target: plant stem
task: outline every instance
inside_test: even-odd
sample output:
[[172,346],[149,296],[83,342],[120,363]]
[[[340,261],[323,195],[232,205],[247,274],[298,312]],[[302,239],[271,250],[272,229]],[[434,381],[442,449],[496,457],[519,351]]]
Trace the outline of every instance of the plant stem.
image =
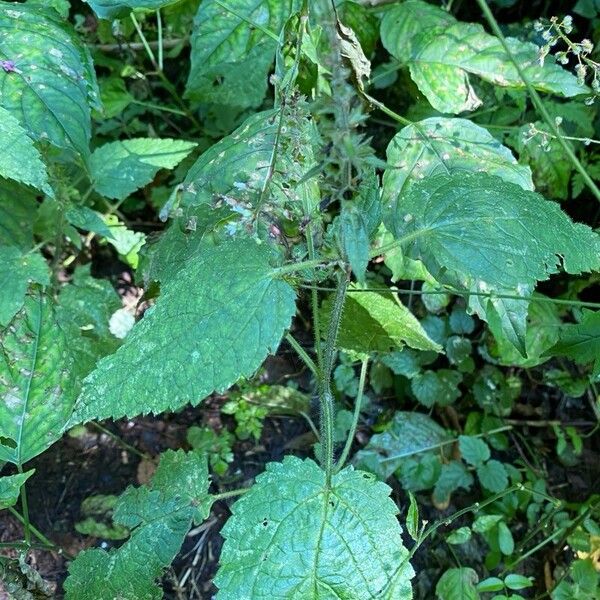
[[486,0],[476,0],[493,32],[499,40],[503,47],[508,57],[514,65],[527,90],[536,109],[549,127],[574,167],[579,173],[590,190],[599,202],[600,200],[600,190],[590,176],[569,145],[564,139],[554,120],[551,117],[543,103],[541,98],[535,89],[508,45],[506,40],[493,14],[488,5]]
[[239,496],[244,494],[252,488],[248,487],[249,488],[242,488],[228,491],[213,495],[212,497],[215,502],[217,501]]
[[136,31],[150,60],[154,68],[158,70],[161,70],[156,60],[154,53],[149,44],[134,13],[130,12],[130,17]]
[[156,11],[157,22],[158,40],[158,66],[161,71],[163,70],[164,62],[163,34],[162,19],[160,9]]
[[339,273],[339,280],[331,312],[323,359],[320,369],[319,396],[321,407],[321,415],[320,424],[322,452],[321,462],[326,474],[326,487],[330,488],[333,469],[334,433],[334,425],[335,411],[333,394],[331,388],[331,375],[333,368],[336,350],[336,342],[349,280],[348,272]]
[[142,452],[126,442],[120,437],[98,423],[94,421],[90,421],[89,424],[115,441],[119,445],[125,449],[129,451],[143,459],[150,459],[151,457],[147,454]]
[[337,462],[335,470],[337,472],[342,469],[347,459],[352,446],[358,423],[364,392],[369,357],[367,356],[362,360],[359,380],[358,391],[355,401],[353,419],[344,448]]
[[[24,530],[25,542],[30,545],[31,542],[31,529],[32,529],[30,521],[28,505],[28,501],[26,489],[26,484],[23,484],[20,489],[21,507],[23,514],[22,523],[24,526]],[[17,464],[18,473],[23,474],[23,469],[21,464]]]
[[319,374],[318,367],[304,349],[294,337],[288,332],[286,335],[286,340],[295,351],[304,363],[309,369],[318,380]]

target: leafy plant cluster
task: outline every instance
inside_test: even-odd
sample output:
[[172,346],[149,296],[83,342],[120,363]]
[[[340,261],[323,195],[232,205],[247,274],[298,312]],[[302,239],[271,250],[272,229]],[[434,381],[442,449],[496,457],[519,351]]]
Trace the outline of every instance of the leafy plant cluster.
[[[178,554],[189,531],[207,520],[214,504],[239,496],[221,533],[224,540],[215,582],[218,599],[363,599],[598,598],[599,502],[597,494],[576,502],[549,486],[548,460],[573,468],[589,450],[600,414],[600,305],[592,301],[600,269],[598,214],[600,163],[596,153],[597,3],[578,1],[573,15],[539,15],[501,28],[486,0],[469,9],[451,1],[161,0],[0,1],[0,399],[0,505],[23,524],[24,539],[6,544],[20,553],[0,560],[4,588],[12,598],[50,597],[47,586],[26,561],[33,548],[56,549],[30,519],[27,489],[35,479],[33,461],[68,432],[74,436],[102,420],[174,413],[227,392],[221,411],[232,427],[219,430],[190,421],[184,448],[162,452],[152,478],[116,497],[100,493],[85,500],[76,531],[118,544],[82,550],[71,562],[63,591],[68,600],[140,600],[164,597],[160,578]],[[249,488],[220,490],[236,459],[235,445],[260,440],[266,420],[277,415],[300,415],[313,438],[307,450],[268,464]],[[255,374],[284,343],[310,375],[308,385],[263,383]],[[570,401],[592,426],[536,418],[534,395]],[[101,267],[119,261],[144,294],[126,303]],[[543,426],[552,440],[551,459],[522,430]],[[550,548],[553,562],[527,573],[531,561]]]

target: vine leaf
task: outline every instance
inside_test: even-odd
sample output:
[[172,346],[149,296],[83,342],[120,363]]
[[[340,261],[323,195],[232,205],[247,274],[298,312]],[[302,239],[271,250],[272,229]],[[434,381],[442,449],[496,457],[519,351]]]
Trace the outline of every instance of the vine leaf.
[[[374,292],[358,292],[348,294],[342,316],[338,338],[338,346],[345,350],[359,353],[382,352],[401,348],[405,345],[421,350],[441,351],[442,347],[430,338],[414,315],[393,294]],[[331,299],[326,299],[323,304],[323,311],[327,319],[331,310]],[[360,290],[359,286],[353,285],[350,289]]]
[[89,155],[89,141],[91,134],[91,107],[101,110],[95,73],[89,52],[74,33],[73,29],[53,10],[27,4],[8,3],[2,2],[0,6],[0,58],[9,68],[0,68],[0,105],[14,116],[35,141],[46,141],[59,148],[73,150],[86,159]]
[[221,556],[221,565],[215,581],[219,591],[217,598],[223,600],[266,597],[293,600],[315,600],[323,598],[371,598],[409,600],[412,596],[410,581],[414,574],[401,540],[401,528],[396,518],[397,508],[389,497],[390,488],[370,475],[348,467],[334,476],[330,488],[326,486],[324,471],[310,459],[304,460],[288,456],[280,463],[270,463],[250,491],[234,504],[231,517],[222,530],[225,541]]
[[8,327],[0,332],[0,345],[3,349],[0,360],[0,437],[12,440],[14,444],[0,444],[0,460],[22,465],[42,452],[59,438],[71,414],[76,392],[71,372],[73,361],[68,349],[68,341],[62,330],[57,326],[51,301],[41,292],[35,291],[25,298],[24,305]]
[[[524,89],[525,85],[515,67],[497,38],[487,33],[481,25],[455,21],[447,15],[441,16],[442,9],[420,8],[421,2],[413,1],[395,6],[385,14],[381,31],[383,44],[394,57],[408,65],[413,80],[435,109],[443,113],[457,113],[474,110],[483,103],[469,82],[469,73],[498,86]],[[507,42],[511,51],[534,87],[541,91],[570,97],[587,92],[586,86],[579,83],[576,77],[555,63],[549,56],[542,67],[539,63],[538,45],[508,37]],[[424,12],[425,19],[418,20],[410,13],[416,9]],[[393,27],[407,18],[409,25]]]
[[[520,295],[526,299],[530,296],[537,281],[544,280],[561,268],[573,274],[600,269],[600,237],[587,226],[573,223],[557,204],[517,185],[483,173],[436,176],[414,185],[409,193],[388,212],[386,226],[398,237],[407,239],[407,256],[422,260],[429,272],[440,282],[471,291]],[[515,318],[513,313],[502,316],[500,304],[480,299],[470,305],[484,318],[489,319],[489,311],[497,312],[502,330],[521,352],[525,351],[526,300]]]
[[54,193],[49,184],[46,169],[39,152],[31,139],[10,112],[0,106],[0,135],[3,145],[3,150],[0,156],[0,176],[11,179],[33,187],[53,197]]
[[125,16],[133,10],[136,9],[157,10],[166,6],[179,2],[179,0],[85,0],[101,19],[113,19]]
[[203,0],[194,21],[194,30],[192,36],[191,69],[186,88],[186,97],[201,102],[237,107],[241,109],[259,106],[266,96],[269,71],[274,60],[278,42],[277,38],[287,19],[299,3],[295,0],[290,3],[279,0]]
[[593,367],[592,376],[596,378],[600,377],[600,311],[595,311],[584,310],[583,317],[580,323],[564,325],[560,334],[559,342],[552,347],[548,353],[553,356],[565,356],[574,360],[579,364],[593,363]]
[[247,239],[226,242],[217,246],[204,242],[198,255],[163,285],[159,300],[134,327],[116,353],[101,360],[95,370],[87,377],[75,411],[74,422],[177,409],[187,403],[197,404],[212,391],[222,392],[243,376],[249,376],[259,367],[269,352],[275,351],[295,312],[295,292],[288,283],[276,278],[276,272],[269,264],[272,254],[268,247]]
[[48,265],[40,253],[26,253],[15,247],[9,246],[0,246],[0,287],[2,291],[0,298],[0,325],[6,326],[22,306],[30,282],[33,281],[42,285],[50,284]]
[[107,552],[101,549],[92,549],[80,553],[70,567],[65,586],[67,600],[112,600],[119,597],[128,600],[158,600],[164,596],[155,581],[176,556],[192,523],[206,520],[210,509],[209,481],[206,457],[194,452],[168,450],[163,454],[150,485],[137,488],[130,487],[121,495],[114,509],[113,521],[132,530],[129,540],[118,549]]
[[35,468],[26,472],[8,476],[0,477],[0,510],[13,506],[18,500],[20,489],[29,478],[35,472]]
[[182,140],[141,138],[112,142],[104,145],[95,150],[91,156],[90,165],[91,175],[96,191],[105,197],[119,200],[123,200],[138,189],[150,183],[160,169],[173,169],[196,147],[195,143]]
[[531,171],[527,166],[519,165],[509,149],[504,146],[485,129],[467,119],[434,117],[415,123],[404,128],[392,139],[387,149],[387,167],[383,180],[383,202],[389,204],[399,201],[402,195],[407,192],[413,184],[438,174],[456,174],[466,172],[485,172],[491,175],[495,175],[529,190],[534,190]]

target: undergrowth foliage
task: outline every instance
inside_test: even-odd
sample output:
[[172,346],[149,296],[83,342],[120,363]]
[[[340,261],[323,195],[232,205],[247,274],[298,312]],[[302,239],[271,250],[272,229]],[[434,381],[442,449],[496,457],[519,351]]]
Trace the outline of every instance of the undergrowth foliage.
[[[301,410],[318,439],[313,458],[289,456],[267,465],[250,488],[212,493],[209,466],[218,480],[233,460],[232,436],[193,426],[188,433],[189,450],[166,451],[148,483],[127,489],[111,506],[114,528],[126,541],[116,548],[86,549],[72,560],[63,589],[67,600],[161,599],[161,577],[179,552],[189,529],[208,519],[213,503],[242,493],[221,533],[224,539],[216,583],[218,599],[345,599],[476,598],[492,592],[496,599],[523,597],[533,580],[515,569],[527,552],[508,527],[517,512],[558,527],[552,540],[563,545],[577,532],[580,560],[548,590],[553,598],[598,598],[590,538],[598,539],[597,499],[567,511],[526,464],[519,469],[494,457],[508,446],[509,417],[523,385],[517,374],[560,356],[561,369],[547,370],[545,383],[573,396],[590,394],[592,416],[600,417],[596,384],[600,377],[600,307],[580,299],[600,271],[600,238],[595,220],[556,201],[581,194],[600,201],[597,161],[585,151],[592,142],[598,80],[592,40],[572,41],[573,18],[562,15],[504,35],[485,0],[478,0],[483,23],[470,23],[453,14],[452,3],[277,0],[88,0],[88,7],[65,0],[0,2],[0,467],[0,509],[8,509],[25,525],[20,562],[0,560],[8,591],[16,598],[34,597],[21,586],[35,585],[25,559],[33,546],[54,547],[29,521],[27,490],[31,462],[64,435],[94,421],[174,412],[236,387],[223,411],[235,415],[237,439],[259,438],[263,419],[285,395],[286,406],[303,404],[305,395],[290,388],[259,390],[247,383],[285,339],[309,372],[321,412],[315,428],[305,405]],[[452,549],[479,535],[488,549],[484,571],[458,564],[444,572],[433,589],[413,591],[414,561],[423,543],[460,518],[445,540]],[[423,410],[397,410],[360,451],[353,453],[356,428],[375,396],[393,387]],[[146,292],[137,310],[125,306],[109,281],[98,277],[96,256],[109,251],[123,262]],[[481,502],[432,525],[420,517],[414,493],[430,490],[434,508],[445,511],[455,491],[481,486]],[[553,423],[559,457],[581,454],[582,440],[576,429]],[[453,407],[464,397],[473,405],[463,427]],[[386,479],[409,494],[401,511]],[[150,211],[160,233],[135,225]],[[447,408],[451,426],[441,427],[433,412]],[[295,336],[297,327],[311,332],[312,343]],[[400,282],[411,282],[405,297]]]

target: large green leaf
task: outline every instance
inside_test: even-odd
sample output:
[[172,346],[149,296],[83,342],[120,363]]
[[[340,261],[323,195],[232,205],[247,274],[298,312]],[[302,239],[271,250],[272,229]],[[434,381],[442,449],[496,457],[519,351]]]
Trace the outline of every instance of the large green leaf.
[[192,38],[191,69],[186,88],[186,96],[194,100],[243,108],[260,106],[266,94],[269,71],[274,60],[278,42],[271,35],[278,36],[286,21],[298,4],[297,0],[204,0],[201,4],[195,19]]
[[[472,74],[498,86],[524,89],[525,85],[498,38],[486,33],[481,25],[451,21],[434,10],[420,8],[427,13],[421,21],[414,18],[414,10],[421,2],[412,1],[398,5],[387,13],[382,26],[382,40],[389,53],[409,66],[412,78],[434,108],[442,113],[457,113],[478,108],[482,103],[469,81],[468,75]],[[537,90],[570,97],[585,93],[587,88],[578,82],[575,76],[555,63],[549,56],[542,67],[539,62],[538,48],[535,44],[508,37],[508,45],[530,82]],[[406,22],[410,24],[394,29],[393,22]]]
[[46,169],[39,152],[31,139],[10,112],[0,106],[0,136],[3,145],[0,157],[0,176],[11,179],[38,189],[53,197],[53,191],[49,184]]
[[202,521],[207,517],[210,505],[208,491],[209,482],[206,458],[195,452],[174,451],[169,450],[161,456],[160,463],[150,485],[137,488],[128,488],[118,501],[113,514],[114,522],[133,530],[129,540],[118,549],[107,552],[101,549],[93,549],[82,552],[71,565],[65,587],[67,600],[160,600],[163,596],[162,590],[156,585],[156,580],[176,556],[192,523]]
[[258,368],[268,353],[275,351],[295,312],[295,293],[290,285],[276,277],[276,272],[270,265],[271,251],[265,244],[259,245],[251,240],[235,240],[216,246],[204,242],[199,254],[167,282],[163,283],[159,300],[134,327],[116,353],[101,360],[96,369],[86,379],[74,416],[74,421],[174,410],[187,403],[197,404],[212,391],[224,391],[242,376],[249,376]]
[[91,133],[91,107],[100,108],[98,91],[92,62],[87,49],[79,40],[72,29],[54,10],[23,4],[1,2],[0,7],[0,60],[4,61],[5,67],[0,69],[0,105],[11,113],[35,140],[44,140],[57,147],[74,150],[86,158],[89,153],[88,145]]
[[91,175],[96,191],[106,197],[122,200],[138,189],[150,183],[160,169],[172,169],[184,159],[195,147],[196,143],[180,140],[144,138],[138,138],[109,143],[100,147],[93,152],[90,161]]
[[179,2],[181,0],[86,0],[87,2],[98,16],[103,19],[113,19],[124,16],[135,9],[157,10],[163,7]]
[[396,518],[397,508],[389,497],[390,488],[367,474],[348,467],[334,476],[330,487],[326,486],[325,473],[312,461],[287,456],[282,463],[270,463],[250,491],[234,504],[232,516],[222,530],[225,541],[221,556],[221,565],[215,581],[219,591],[217,598],[221,600],[276,598],[291,600],[331,600],[341,598],[407,600],[413,597],[410,582],[414,572],[408,562],[408,553],[401,542],[401,528]]
[[[421,350],[441,351],[441,347],[430,338],[414,315],[400,301],[394,293],[362,292],[359,286],[352,286],[346,300],[338,337],[338,346],[344,350],[361,353],[382,352],[399,349],[405,345]],[[327,317],[331,310],[331,298],[324,302],[323,309]]]
[[9,476],[0,477],[0,510],[13,506],[18,500],[20,489],[31,475],[36,471],[34,469],[29,471]]
[[21,465],[42,452],[60,436],[71,414],[74,401],[76,384],[71,374],[73,360],[68,348],[68,340],[55,321],[50,300],[42,292],[35,291],[26,297],[23,307],[8,327],[0,332],[0,345],[4,351],[0,354],[0,437],[7,438],[13,442],[10,446],[0,444],[0,461],[6,461]]
[[0,296],[0,325],[7,325],[22,306],[30,282],[35,282],[45,286],[50,283],[48,266],[42,255],[37,252],[26,253],[13,246],[0,246],[0,288],[3,292]]
[[593,363],[593,376],[596,377],[600,376],[600,311],[584,311],[581,323],[565,325],[561,331],[559,340],[555,346],[549,351],[549,354],[559,356],[566,356],[573,359],[580,364]]
[[475,586],[479,579],[475,570],[465,567],[460,568],[452,568],[447,570],[441,577],[436,586],[436,597],[440,600],[479,600],[480,597]]
[[[433,177],[413,186],[410,192],[392,207],[387,216],[387,225],[396,237],[406,239],[408,257],[421,259],[427,268],[438,280],[466,290],[487,293],[500,292],[528,297],[537,281],[546,279],[561,267],[570,274],[600,269],[600,237],[585,225],[573,223],[558,205],[517,185],[483,173]],[[503,318],[502,311],[508,307],[509,313],[512,305],[481,301],[475,306],[480,308],[483,317],[492,309],[500,315],[502,328],[514,344],[518,337],[520,350],[524,351],[525,336],[526,301],[521,302],[522,309],[517,319],[508,314]]]
[[34,192],[21,186],[13,181],[0,178],[0,246],[15,246],[24,251],[30,250],[33,242],[33,227],[36,220],[38,205]]
[[533,190],[533,185],[530,168],[519,165],[509,149],[504,146],[485,129],[465,119],[433,117],[403,128],[392,140],[387,149],[387,166],[383,181],[383,201],[388,204],[395,202],[415,183],[438,174],[457,174],[465,172],[479,172],[483,171],[519,185],[525,189]]

